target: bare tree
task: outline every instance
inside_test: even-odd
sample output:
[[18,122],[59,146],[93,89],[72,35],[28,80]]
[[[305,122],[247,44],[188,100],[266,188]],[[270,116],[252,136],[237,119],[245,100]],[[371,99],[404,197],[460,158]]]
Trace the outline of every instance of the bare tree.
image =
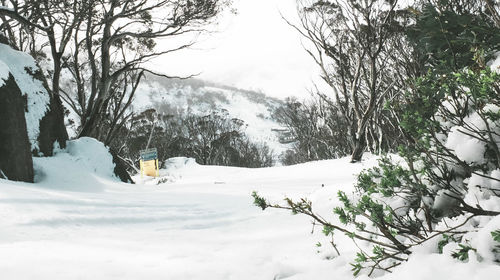
[[[51,89],[54,94],[59,95],[60,82],[63,60],[63,56],[75,33],[79,27],[83,19],[84,1],[54,0],[27,0],[23,1],[15,0],[2,0],[2,5],[8,4],[13,8],[9,9],[0,10],[0,15],[3,15],[4,28],[13,43],[18,47],[26,51],[30,51],[33,56],[42,51],[45,47],[49,47],[53,65],[47,78],[51,81]],[[17,24],[7,20],[7,17],[11,18],[21,24],[25,28],[21,28]],[[29,49],[23,48],[23,41],[29,41]],[[40,48],[37,52],[37,47]],[[15,42],[21,40],[16,44]]]
[[313,99],[307,102],[299,102],[293,99],[288,99],[284,105],[276,111],[277,120],[287,128],[293,142],[291,151],[287,151],[282,157],[285,164],[295,164],[310,161],[337,158],[345,156],[351,153],[351,147],[342,130],[347,126],[344,119],[339,112],[338,107],[333,101],[317,94],[313,94]]
[[[31,44],[43,48],[48,45],[53,61],[53,68],[50,75],[53,91],[60,96],[80,118],[80,127],[79,136],[91,136],[109,143],[117,126],[123,122],[136,90],[145,72],[154,73],[144,66],[147,62],[159,56],[189,47],[195,43],[196,35],[206,31],[206,24],[213,22],[223,9],[229,5],[231,0],[84,0],[80,1],[38,0],[1,0],[0,19],[2,19],[2,27],[16,39],[15,30],[28,29],[29,33],[39,32],[44,43],[36,42],[35,35],[31,36]],[[173,47],[161,48],[157,46],[157,39],[174,38],[177,43]],[[66,70],[71,77],[61,82],[61,74]],[[107,131],[102,131],[102,122],[108,122]]]
[[[381,132],[376,126],[380,125],[375,119],[375,115],[383,106],[387,96],[394,93],[394,82],[384,78],[381,73],[390,65],[384,54],[387,42],[391,37],[393,33],[390,27],[394,22],[397,1],[371,0],[362,1],[358,0],[336,0],[330,1],[308,0],[297,0],[300,21],[300,25],[291,25],[307,39],[312,47],[306,49],[322,71],[322,79],[331,87],[335,101],[342,115],[348,124],[347,133],[352,151],[351,160],[355,162],[360,160],[369,142],[379,142],[376,147],[381,147]],[[380,135],[376,136],[377,130]]]
[[[78,103],[81,115],[81,127],[80,136],[92,136],[99,137],[100,132],[96,128],[107,110],[110,100],[115,94],[113,87],[122,77],[133,74],[136,79],[133,83],[138,84],[142,77],[142,72],[152,72],[144,67],[144,63],[161,55],[173,52],[190,46],[195,42],[191,40],[183,41],[175,47],[167,49],[156,49],[156,39],[163,38],[176,38],[191,33],[201,32],[204,25],[214,19],[227,2],[220,0],[157,0],[153,1],[137,0],[107,1],[89,1],[90,5],[86,6],[88,16],[83,24],[82,32],[76,35],[82,36],[82,40],[75,40],[75,49],[71,59],[72,65],[84,65],[88,67],[90,74],[90,79],[86,85],[82,72],[74,71],[75,77],[80,84]],[[122,91],[133,97],[136,87],[131,90],[122,87]]]
[[38,52],[34,37],[36,32],[47,32],[49,27],[38,24],[29,11],[32,9],[33,6],[17,0],[0,0],[0,31],[8,38],[10,45],[19,50],[30,52],[32,55]]
[[210,164],[216,164],[224,161],[228,150],[234,148],[234,141],[242,136],[244,124],[242,120],[230,118],[226,110],[219,112],[215,111],[207,115],[203,116],[190,115],[182,122],[185,129],[186,138],[189,139],[189,143],[190,149],[195,158],[200,159],[200,163],[205,165]]

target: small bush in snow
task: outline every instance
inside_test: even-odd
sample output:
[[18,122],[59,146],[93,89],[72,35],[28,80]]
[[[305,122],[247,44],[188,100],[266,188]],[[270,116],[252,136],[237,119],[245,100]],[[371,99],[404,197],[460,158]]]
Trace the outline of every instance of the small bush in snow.
[[500,229],[492,232],[491,231],[491,235],[493,239],[496,243],[496,245],[492,250],[495,256],[495,260],[496,262],[500,262]]
[[[414,91],[408,97],[408,102],[401,123],[401,128],[412,144],[400,148],[400,155],[404,161],[398,162],[383,156],[376,167],[366,170],[360,174],[353,195],[340,191],[337,196],[342,205],[333,209],[338,222],[326,220],[313,211],[312,202],[306,199],[296,201],[286,198],[286,206],[271,204],[254,193],[255,203],[263,209],[268,207],[288,209],[295,213],[307,214],[324,227],[326,235],[339,231],[356,240],[366,241],[372,245],[370,250],[361,249],[352,265],[355,275],[367,268],[369,276],[376,270],[388,271],[408,259],[414,248],[432,239],[441,237],[436,249],[443,253],[444,246],[454,245],[455,249],[451,251],[451,256],[462,261],[468,260],[472,251],[480,260],[483,253],[471,243],[472,233],[477,231],[495,216],[500,215],[500,98],[500,75],[488,70],[474,70],[467,69],[445,75],[432,72],[417,80]],[[499,232],[494,232],[493,237],[499,240]],[[499,251],[496,246],[489,251]]]

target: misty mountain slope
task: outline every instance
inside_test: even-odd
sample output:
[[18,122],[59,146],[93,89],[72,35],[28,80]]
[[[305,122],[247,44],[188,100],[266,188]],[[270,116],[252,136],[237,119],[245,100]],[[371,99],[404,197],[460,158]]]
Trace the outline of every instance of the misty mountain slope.
[[270,97],[262,93],[216,84],[197,79],[180,80],[148,75],[138,88],[133,105],[133,110],[138,113],[151,108],[156,109],[159,113],[177,115],[189,114],[206,115],[213,111],[226,111],[230,117],[243,120],[246,125],[245,133],[255,142],[266,142],[277,155],[288,149],[288,146],[279,142],[278,135],[272,130],[281,127],[273,115],[276,109],[284,103],[280,100]]

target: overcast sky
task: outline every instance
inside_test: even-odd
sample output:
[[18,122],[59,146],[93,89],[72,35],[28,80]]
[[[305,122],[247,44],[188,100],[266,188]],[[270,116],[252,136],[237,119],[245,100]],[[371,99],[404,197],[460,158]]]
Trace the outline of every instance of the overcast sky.
[[229,14],[225,15],[218,27],[218,32],[202,39],[192,50],[177,52],[161,58],[155,61],[155,67],[168,74],[175,75],[184,75],[201,72],[200,78],[246,89],[260,90],[272,96],[283,98],[289,96],[308,97],[307,89],[311,88],[313,79],[317,80],[318,70],[302,47],[300,35],[283,21],[280,12],[287,18],[293,21],[297,18],[295,0],[234,0],[234,5],[237,10],[236,15]]

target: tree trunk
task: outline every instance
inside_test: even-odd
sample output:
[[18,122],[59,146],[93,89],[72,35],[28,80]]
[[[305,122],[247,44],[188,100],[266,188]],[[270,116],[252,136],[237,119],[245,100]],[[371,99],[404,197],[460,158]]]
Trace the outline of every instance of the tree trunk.
[[[90,113],[89,112],[87,120],[83,120],[82,129],[78,137],[94,137],[93,132],[98,123],[98,119],[99,115],[98,113]],[[99,106],[98,102],[97,101],[95,106]]]
[[353,151],[351,157],[351,163],[360,162],[365,151],[366,147],[365,132],[361,135],[355,136],[353,140]]

